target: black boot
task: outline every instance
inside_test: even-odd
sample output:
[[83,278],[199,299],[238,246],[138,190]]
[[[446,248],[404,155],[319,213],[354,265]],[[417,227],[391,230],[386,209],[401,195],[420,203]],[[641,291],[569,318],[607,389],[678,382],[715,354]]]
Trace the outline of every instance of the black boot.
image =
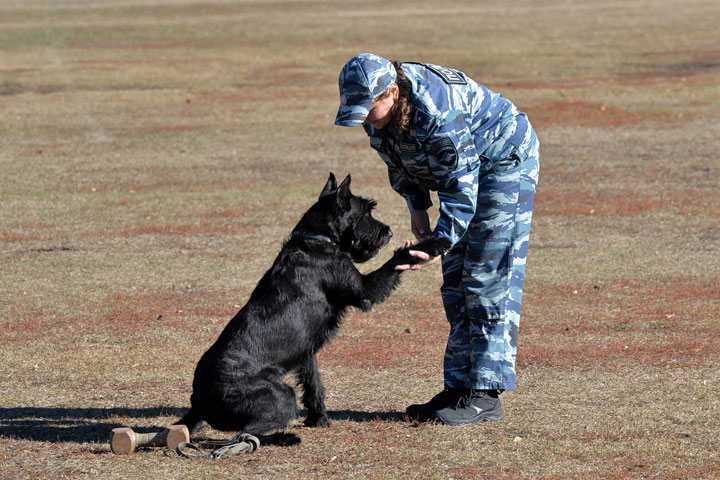
[[448,425],[472,425],[482,421],[497,421],[503,419],[503,412],[497,390],[472,390],[466,389],[458,396],[456,401],[432,414],[430,419],[438,421]]
[[464,390],[462,389],[457,389],[445,386],[444,390],[437,394],[428,402],[424,404],[415,404],[411,405],[406,409],[406,413],[409,419],[422,422],[427,422],[435,412],[446,407],[451,404],[454,404]]

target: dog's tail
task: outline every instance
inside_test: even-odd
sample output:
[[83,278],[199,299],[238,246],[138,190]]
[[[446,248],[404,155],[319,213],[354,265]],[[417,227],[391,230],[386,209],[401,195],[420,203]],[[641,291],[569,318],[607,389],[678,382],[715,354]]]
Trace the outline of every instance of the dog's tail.
[[175,423],[175,425],[179,425],[178,424],[187,426],[190,433],[194,432],[195,430],[202,421],[202,419],[198,413],[197,415],[196,410],[192,409],[185,414],[182,418]]

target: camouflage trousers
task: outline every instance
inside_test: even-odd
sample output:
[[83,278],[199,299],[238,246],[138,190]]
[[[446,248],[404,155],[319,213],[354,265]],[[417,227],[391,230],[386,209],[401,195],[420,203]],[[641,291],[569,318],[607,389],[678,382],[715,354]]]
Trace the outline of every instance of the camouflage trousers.
[[521,149],[509,157],[485,160],[481,165],[476,213],[465,235],[443,258],[443,275],[442,296],[450,331],[444,359],[444,379],[447,386],[461,388],[510,390],[515,388],[516,373],[515,365],[525,270],[534,197],[539,173],[539,142],[531,128]]

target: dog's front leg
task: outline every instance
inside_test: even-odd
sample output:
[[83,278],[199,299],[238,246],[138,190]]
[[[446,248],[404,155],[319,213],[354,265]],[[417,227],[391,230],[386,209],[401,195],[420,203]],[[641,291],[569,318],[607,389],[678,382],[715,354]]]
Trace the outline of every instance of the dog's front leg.
[[362,292],[360,292],[360,298],[359,307],[364,311],[370,311],[371,307],[376,304],[384,301],[400,283],[401,270],[395,270],[393,265],[388,262],[377,270],[362,276]]
[[427,238],[412,246],[400,248],[394,252],[393,257],[377,270],[362,276],[362,291],[360,298],[359,307],[365,311],[369,311],[372,305],[384,301],[400,283],[400,270],[395,270],[396,266],[408,264],[413,265],[423,262],[423,260],[408,253],[412,250],[422,251],[433,257],[443,254],[450,246],[450,242],[442,238]]
[[325,397],[325,391],[319,373],[315,354],[309,356],[301,366],[298,372],[298,383],[302,386],[303,390],[302,402],[308,412],[304,424],[307,426],[320,426],[325,427],[330,425],[330,420],[327,413],[324,401]]

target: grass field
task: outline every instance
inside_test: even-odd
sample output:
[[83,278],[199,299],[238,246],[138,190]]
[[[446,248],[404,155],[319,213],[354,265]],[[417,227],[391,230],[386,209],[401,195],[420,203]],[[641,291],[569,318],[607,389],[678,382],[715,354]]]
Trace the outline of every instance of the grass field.
[[[198,0],[0,0],[0,453],[0,478],[297,478],[720,479],[720,106],[720,2],[704,0],[458,2],[222,1]],[[145,432],[174,422],[188,407],[194,364],[248,297],[303,211],[314,201],[330,171],[353,175],[354,192],[379,200],[377,217],[394,227],[394,248],[411,235],[404,201],[389,188],[384,167],[360,130],[334,127],[339,69],[351,56],[364,50],[407,61],[426,61],[455,67],[514,101],[533,121],[542,143],[542,164],[532,232],[518,356],[518,389],[503,395],[505,421],[461,429],[404,422],[406,405],[429,399],[442,385],[442,359],[447,329],[439,294],[440,267],[406,274],[400,291],[369,314],[352,311],[336,340],[319,355],[333,426],[323,430],[291,425],[303,444],[286,448],[267,446],[250,455],[217,461],[179,459],[150,449],[125,458],[111,454],[106,440],[112,427],[128,425]],[[362,269],[370,269],[386,259],[386,253]],[[207,430],[204,437],[229,436]]]

